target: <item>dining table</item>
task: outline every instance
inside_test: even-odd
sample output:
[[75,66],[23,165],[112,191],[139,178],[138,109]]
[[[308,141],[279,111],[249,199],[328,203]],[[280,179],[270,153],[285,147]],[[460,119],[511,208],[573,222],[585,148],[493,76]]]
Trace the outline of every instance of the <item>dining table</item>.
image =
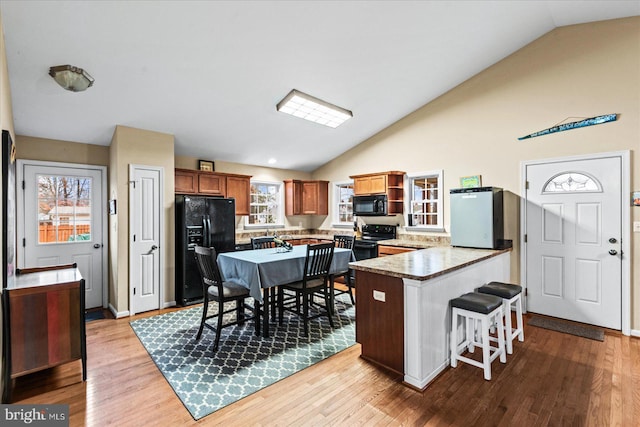
[[[307,245],[297,245],[286,251],[282,247],[219,253],[217,260],[220,272],[224,281],[231,281],[249,289],[250,296],[262,306],[262,332],[264,337],[269,337],[269,314],[272,309],[270,299],[276,295],[269,291],[277,286],[302,281],[304,276],[304,269],[307,250]],[[352,258],[352,249],[339,248],[335,247],[329,274],[348,270],[348,265]]]

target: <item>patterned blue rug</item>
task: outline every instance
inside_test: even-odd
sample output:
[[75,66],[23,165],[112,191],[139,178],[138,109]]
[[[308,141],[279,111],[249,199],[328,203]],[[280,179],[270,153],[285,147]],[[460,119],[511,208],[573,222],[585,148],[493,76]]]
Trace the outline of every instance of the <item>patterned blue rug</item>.
[[[195,341],[202,311],[201,306],[137,320],[130,322],[132,328],[155,363],[193,417],[197,420],[341,351],[355,344],[355,309],[343,294],[336,298],[336,312],[333,317],[335,329],[331,328],[325,316],[312,320],[309,326],[310,337],[302,337],[302,325],[297,316],[286,313],[283,326],[271,321],[269,338],[255,337],[253,321],[248,321],[242,326],[223,328],[218,351],[214,354],[210,351],[216,334],[206,327],[200,340]],[[215,309],[214,303],[209,310]]]

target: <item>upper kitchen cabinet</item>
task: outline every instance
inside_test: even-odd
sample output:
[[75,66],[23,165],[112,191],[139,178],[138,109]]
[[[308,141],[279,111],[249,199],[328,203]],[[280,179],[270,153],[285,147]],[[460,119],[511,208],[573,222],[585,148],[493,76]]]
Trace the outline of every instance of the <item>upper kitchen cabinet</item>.
[[197,171],[187,170],[175,169],[175,184],[175,193],[180,194],[196,194],[198,186],[198,176]]
[[189,194],[205,196],[214,196],[231,198],[235,198],[236,215],[249,215],[250,193],[250,176],[213,172],[183,169],[175,169],[175,194]]
[[328,215],[328,181],[310,180],[284,180],[285,188],[285,215],[289,216],[294,215]]
[[403,183],[405,172],[394,171],[378,173],[349,176],[354,180],[354,195],[362,195],[385,194],[390,195],[389,193],[399,189],[401,194],[403,187]]
[[226,193],[226,182],[227,178],[226,176],[211,172],[202,172],[198,174],[198,194],[203,195],[218,196],[225,197]]
[[388,214],[403,214],[404,184],[404,180],[405,172],[396,171],[385,172],[350,176],[354,181],[354,196],[365,195],[386,194],[388,201]]
[[226,197],[234,198],[236,203],[236,215],[249,215],[250,211],[250,176],[236,175],[227,175],[226,182]]
[[354,180],[354,195],[362,195],[381,194],[386,193],[387,183],[387,175],[383,174],[377,174],[375,175],[371,175],[351,176]]

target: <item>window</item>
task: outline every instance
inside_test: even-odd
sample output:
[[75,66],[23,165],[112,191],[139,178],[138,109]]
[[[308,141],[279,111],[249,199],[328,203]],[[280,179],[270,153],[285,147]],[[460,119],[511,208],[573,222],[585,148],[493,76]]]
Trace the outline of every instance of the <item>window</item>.
[[250,213],[246,221],[245,225],[258,227],[271,226],[281,226],[284,224],[282,216],[282,197],[281,193],[282,183],[252,181],[250,188]]
[[442,209],[442,171],[426,172],[409,176],[409,217],[408,225],[414,229],[443,230]]
[[71,242],[79,240],[91,240],[91,200],[92,180],[88,177],[37,175],[38,191],[38,244]]
[[353,181],[336,183],[334,188],[335,192],[335,210],[334,225],[341,226],[341,225],[346,226],[346,225],[353,226],[353,194],[354,196]]
[[581,192],[602,192],[601,187],[597,180],[584,174],[576,172],[569,172],[567,173],[562,173],[555,176],[546,183],[544,187],[543,193],[553,193],[566,192],[570,193]]

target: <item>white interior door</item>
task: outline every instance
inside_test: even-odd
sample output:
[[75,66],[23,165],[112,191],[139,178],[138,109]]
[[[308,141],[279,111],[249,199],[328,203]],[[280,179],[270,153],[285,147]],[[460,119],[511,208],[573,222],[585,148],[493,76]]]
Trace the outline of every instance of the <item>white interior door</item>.
[[620,156],[591,159],[564,161],[528,165],[525,170],[527,184],[526,197],[526,284],[528,289],[527,302],[528,311],[614,329],[621,329],[622,285],[622,214],[621,210],[622,184],[622,168]]
[[19,265],[24,268],[30,267],[76,263],[86,283],[86,308],[102,307],[106,305],[104,281],[107,252],[103,246],[104,237],[103,218],[105,210],[105,189],[103,185],[104,167],[85,166],[28,161],[18,161],[18,178],[23,190],[18,192],[18,206],[23,208],[23,212],[18,214],[18,243]]
[[163,226],[162,203],[162,168],[136,165],[130,165],[130,191],[129,195],[130,223],[130,313],[133,314],[160,308],[161,292],[163,282],[162,271],[162,259],[163,249],[161,243],[161,231]]

